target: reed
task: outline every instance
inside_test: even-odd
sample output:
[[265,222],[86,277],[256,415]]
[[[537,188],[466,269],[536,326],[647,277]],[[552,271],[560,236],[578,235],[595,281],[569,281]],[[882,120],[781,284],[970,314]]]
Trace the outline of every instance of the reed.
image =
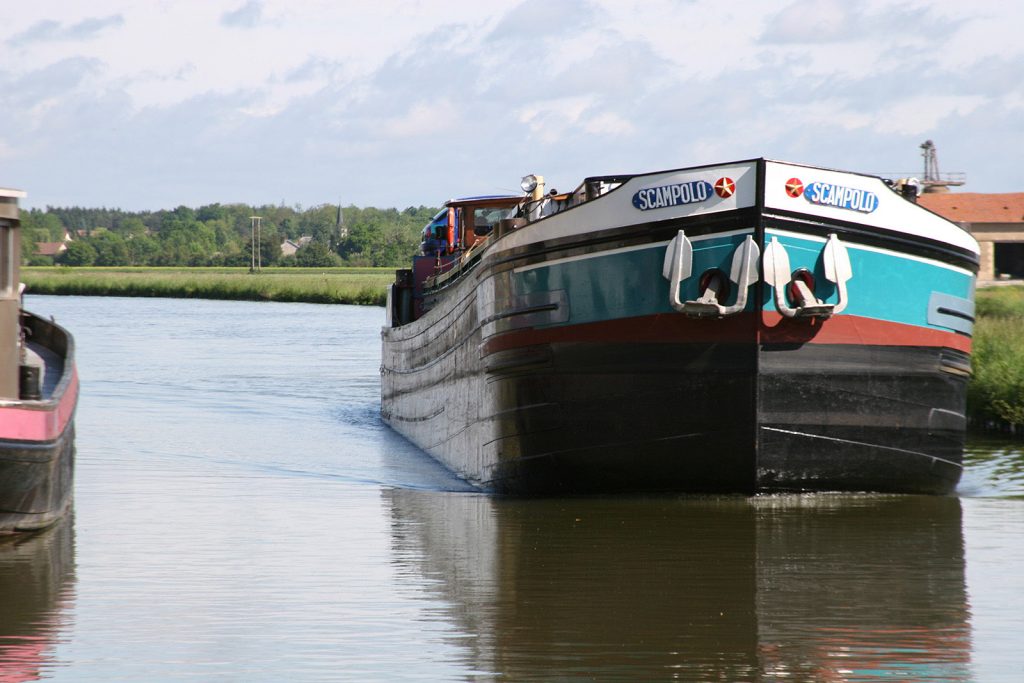
[[974,329],[972,356],[974,376],[968,390],[968,416],[975,427],[1004,430],[1019,434],[1024,430],[1024,286],[1002,286],[978,290],[976,297],[977,320]]
[[1013,318],[1024,319],[1024,286],[1013,285],[1011,286],[995,286],[978,289],[976,293],[976,314],[982,318]]
[[369,305],[384,306],[387,286],[394,279],[394,268],[326,268],[322,269],[268,268],[254,274],[243,268],[190,268],[112,267],[108,268],[24,267],[20,273],[28,293],[41,294],[145,297],[192,298]]

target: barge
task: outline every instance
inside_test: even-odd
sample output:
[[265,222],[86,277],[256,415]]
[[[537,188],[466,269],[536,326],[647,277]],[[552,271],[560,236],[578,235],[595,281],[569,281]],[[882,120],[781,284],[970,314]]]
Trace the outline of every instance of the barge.
[[524,178],[524,195],[452,199],[424,230],[423,254],[398,273],[389,293],[387,324],[382,331],[382,419],[475,486],[498,493],[539,494],[614,492],[763,492],[845,490],[947,494],[955,488],[961,474],[979,245],[967,231],[916,204],[912,185],[895,186],[876,177],[761,159],[649,173],[586,178],[572,193],[545,192],[541,177]]
[[22,287],[19,281],[20,247],[20,223],[17,203],[23,191],[0,189],[0,534],[39,530],[54,524],[68,511],[72,500],[75,447],[74,417],[78,395],[78,380],[74,357],[73,337],[56,323],[22,310]]

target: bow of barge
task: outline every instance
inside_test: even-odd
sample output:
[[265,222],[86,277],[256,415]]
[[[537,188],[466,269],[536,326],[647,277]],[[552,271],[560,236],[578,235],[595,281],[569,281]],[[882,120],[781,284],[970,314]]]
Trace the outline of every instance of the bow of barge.
[[424,231],[423,255],[398,275],[389,295],[388,323],[382,332],[382,417],[387,423],[470,482],[492,491],[521,494],[638,491],[757,493],[771,491],[848,490],[942,493],[953,489],[960,477],[978,247],[968,232],[917,205],[912,198],[874,177],[757,159],[741,162],[636,175],[588,178],[572,194],[545,194],[541,185],[522,196],[452,199]]

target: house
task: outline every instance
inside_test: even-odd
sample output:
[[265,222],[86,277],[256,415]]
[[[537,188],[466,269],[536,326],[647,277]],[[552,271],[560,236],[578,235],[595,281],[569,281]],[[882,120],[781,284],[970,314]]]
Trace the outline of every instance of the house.
[[34,255],[53,257],[54,258],[67,251],[67,244],[72,241],[72,237],[69,231],[65,228],[62,241],[56,242],[35,242]]
[[296,240],[285,240],[281,246],[281,252],[282,256],[292,256],[301,248],[312,242],[312,237],[304,235]]
[[978,241],[981,251],[978,278],[980,282],[1002,279],[1024,279],[1024,193],[962,193],[956,192],[930,193],[926,192],[917,199],[920,205],[969,230]]
[[37,255],[55,257],[67,251],[67,247],[66,242],[36,242],[34,253]]

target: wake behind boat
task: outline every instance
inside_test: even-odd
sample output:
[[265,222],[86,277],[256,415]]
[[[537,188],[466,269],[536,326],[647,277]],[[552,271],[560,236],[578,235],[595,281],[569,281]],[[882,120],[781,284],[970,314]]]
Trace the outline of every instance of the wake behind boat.
[[875,177],[760,159],[647,174],[591,177],[570,194],[546,193],[537,177],[522,196],[452,199],[425,230],[422,256],[399,274],[390,292],[382,355],[382,417],[387,423],[472,483],[492,491],[522,494],[625,491],[732,492],[851,490],[942,493],[951,491],[960,478],[979,248],[974,237]]
[[22,310],[19,278],[20,248],[20,225],[17,200],[25,194],[15,190],[0,189],[0,534],[41,529],[53,524],[67,511],[71,503],[74,462],[74,415],[78,393],[78,380],[74,360],[74,345],[71,335],[54,323]]

